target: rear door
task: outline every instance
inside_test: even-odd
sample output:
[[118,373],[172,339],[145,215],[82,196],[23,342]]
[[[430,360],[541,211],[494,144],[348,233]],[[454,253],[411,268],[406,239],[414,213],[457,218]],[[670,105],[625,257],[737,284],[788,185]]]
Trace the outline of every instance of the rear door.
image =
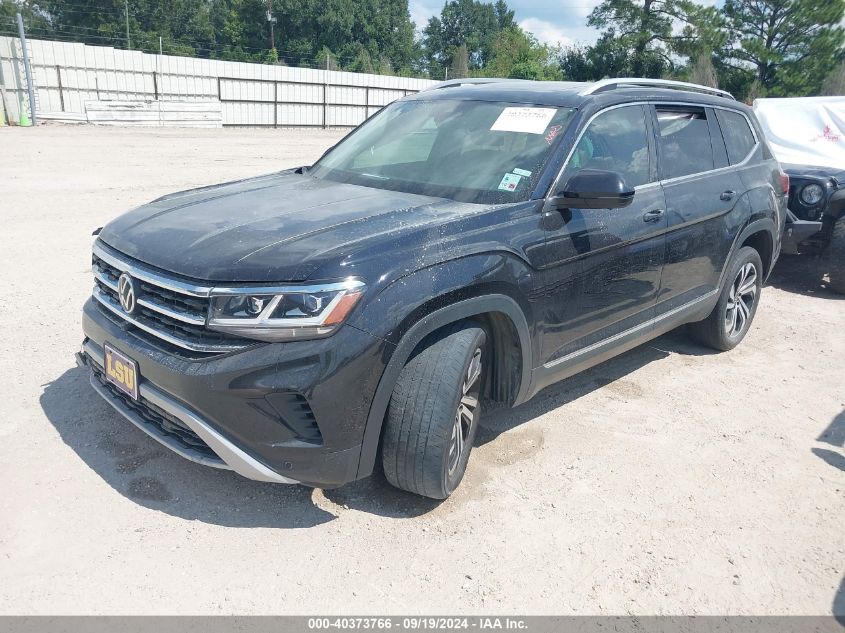
[[656,104],[653,108],[657,137],[660,176],[665,196],[668,221],[666,255],[657,307],[658,315],[696,300],[715,291],[736,230],[735,224],[739,217],[746,217],[746,213],[731,213],[747,208],[748,200],[743,196],[744,186],[739,174],[729,166],[726,150],[713,108],[693,106]]

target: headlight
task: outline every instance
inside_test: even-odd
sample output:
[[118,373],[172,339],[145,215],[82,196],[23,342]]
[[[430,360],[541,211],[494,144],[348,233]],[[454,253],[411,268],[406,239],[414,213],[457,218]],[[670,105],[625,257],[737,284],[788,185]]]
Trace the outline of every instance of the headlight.
[[801,202],[811,206],[818,204],[822,199],[824,195],[824,189],[818,184],[809,184],[804,186],[800,193]]
[[269,342],[323,337],[332,334],[342,323],[363,294],[364,285],[361,281],[350,279],[342,282],[309,286],[294,286],[282,288],[215,288],[211,292],[208,322],[208,329]]

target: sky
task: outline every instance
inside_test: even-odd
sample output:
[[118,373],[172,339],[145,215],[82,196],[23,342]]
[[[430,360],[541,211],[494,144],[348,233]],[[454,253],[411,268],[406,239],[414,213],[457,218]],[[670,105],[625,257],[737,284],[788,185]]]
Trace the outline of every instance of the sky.
[[[587,26],[586,20],[593,8],[599,4],[601,0],[508,0],[509,7],[515,11],[516,20],[524,30],[532,33],[542,42],[554,45],[559,43],[564,46],[575,44],[593,44],[599,36],[599,30]],[[420,31],[426,24],[430,16],[439,15],[445,0],[409,0],[409,6],[412,19]],[[719,4],[718,0],[699,0],[700,4],[710,5]]]
[[[523,29],[534,34],[542,42],[553,44],[559,43],[565,46],[577,43],[593,44],[600,32],[586,25],[587,17],[594,7],[599,4],[600,0],[508,0],[509,7],[515,11],[516,20]],[[410,14],[418,29],[422,29],[432,15],[438,15],[444,4],[444,0],[409,0]]]

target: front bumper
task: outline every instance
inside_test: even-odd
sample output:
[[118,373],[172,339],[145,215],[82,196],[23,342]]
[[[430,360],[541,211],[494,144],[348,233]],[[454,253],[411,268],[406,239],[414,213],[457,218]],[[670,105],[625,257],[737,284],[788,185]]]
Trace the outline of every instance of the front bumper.
[[[387,357],[384,341],[346,325],[328,339],[290,343],[258,344],[238,352],[201,359],[182,358],[133,335],[89,299],[83,310],[83,328],[86,338],[76,360],[92,370],[91,385],[116,410],[150,436],[187,459],[213,467],[229,469],[253,480],[281,483],[300,483],[321,487],[336,487],[357,478],[363,435],[370,404]],[[103,380],[103,344],[107,342],[137,362],[140,376],[138,402],[132,401]]]
[[[102,350],[87,339],[76,357],[78,366],[88,366],[93,370],[90,379],[92,387],[117,411],[135,425],[163,445],[189,460],[212,467],[232,470],[243,476],[253,480],[291,484],[300,482],[280,475],[238,447],[215,429],[204,419],[176,400],[147,381],[139,384],[139,408],[128,406],[126,399],[115,394],[101,379],[104,363]],[[155,407],[163,411],[189,429],[208,446],[208,451],[180,442],[177,435],[167,432],[159,425],[144,418],[155,412]],[[146,416],[137,412],[142,406]]]

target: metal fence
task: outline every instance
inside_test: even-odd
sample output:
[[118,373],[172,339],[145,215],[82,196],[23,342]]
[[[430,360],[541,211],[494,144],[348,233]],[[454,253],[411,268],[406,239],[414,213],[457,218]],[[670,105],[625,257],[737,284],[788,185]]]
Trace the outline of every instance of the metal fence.
[[[97,101],[205,101],[219,103],[222,111],[222,124],[228,126],[279,126],[340,127],[355,126],[393,100],[426,88],[436,82],[422,79],[151,54],[77,43],[29,39],[28,45],[35,87],[35,107],[41,118],[51,119],[86,120],[86,103]],[[27,107],[26,85],[19,38],[0,37],[0,69],[5,82],[11,118],[17,120],[22,109]]]

